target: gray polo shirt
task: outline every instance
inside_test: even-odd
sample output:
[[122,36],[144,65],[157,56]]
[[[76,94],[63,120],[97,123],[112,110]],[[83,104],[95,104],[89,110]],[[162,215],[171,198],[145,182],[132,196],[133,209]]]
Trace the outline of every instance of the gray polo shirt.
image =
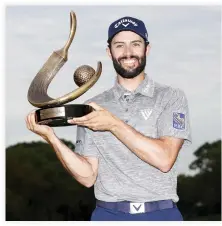
[[[165,173],[145,162],[139,158],[111,133],[107,131],[93,131],[84,127],[78,126],[75,152],[85,156],[91,156],[99,158],[98,175],[94,186],[95,196],[98,200],[113,202],[120,201],[146,202],[159,200],[172,199],[176,202],[180,199],[177,194],[177,160],[169,172]],[[135,91],[131,92],[125,89],[116,81],[114,87],[85,102],[88,103],[92,101],[105,108],[129,125],[144,135],[151,138],[159,138],[163,136],[171,136],[185,139],[184,145],[190,144],[191,140],[187,100],[183,91],[154,82],[151,78],[146,75],[145,78]]]

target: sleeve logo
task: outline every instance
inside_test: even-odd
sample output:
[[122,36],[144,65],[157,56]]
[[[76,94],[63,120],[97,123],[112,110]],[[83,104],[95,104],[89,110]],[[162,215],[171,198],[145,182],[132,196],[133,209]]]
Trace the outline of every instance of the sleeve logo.
[[185,114],[181,113],[175,113],[174,111],[173,116],[173,126],[174,128],[182,130],[185,129]]
[[78,140],[77,139],[76,144],[82,144],[82,140]]

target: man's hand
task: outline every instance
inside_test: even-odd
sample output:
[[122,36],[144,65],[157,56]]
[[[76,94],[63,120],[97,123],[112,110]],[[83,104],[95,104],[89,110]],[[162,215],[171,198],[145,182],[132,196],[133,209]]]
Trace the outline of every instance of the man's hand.
[[52,128],[48,126],[44,125],[40,125],[36,123],[35,116],[35,111],[33,111],[29,113],[25,119],[27,128],[33,132],[39,135],[44,139],[47,141],[48,141],[49,137],[50,136],[54,134],[54,132]]
[[105,109],[93,102],[87,104],[91,106],[97,111],[94,111],[82,117],[75,118],[68,120],[68,123],[73,124],[85,126],[95,131],[99,130],[100,131],[111,131],[112,127],[114,127],[116,123],[118,120],[118,118],[116,117],[107,110]]

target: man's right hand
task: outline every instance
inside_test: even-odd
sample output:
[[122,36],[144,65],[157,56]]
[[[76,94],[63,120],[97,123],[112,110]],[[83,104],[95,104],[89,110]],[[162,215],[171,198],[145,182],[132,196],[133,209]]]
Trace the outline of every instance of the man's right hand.
[[40,125],[36,123],[36,120],[35,111],[33,111],[31,112],[27,115],[25,119],[27,128],[33,132],[39,135],[44,139],[47,141],[49,140],[49,137],[55,135],[54,132],[54,131],[51,127],[44,125]]

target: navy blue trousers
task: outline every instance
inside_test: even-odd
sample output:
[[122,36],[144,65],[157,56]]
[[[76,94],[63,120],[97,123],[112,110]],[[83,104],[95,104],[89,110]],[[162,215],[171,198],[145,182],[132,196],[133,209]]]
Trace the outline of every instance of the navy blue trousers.
[[183,221],[183,218],[178,208],[177,207],[168,209],[159,210],[152,212],[143,213],[135,214],[126,213],[114,210],[107,209],[100,207],[97,206],[93,212],[91,217],[91,221]]

